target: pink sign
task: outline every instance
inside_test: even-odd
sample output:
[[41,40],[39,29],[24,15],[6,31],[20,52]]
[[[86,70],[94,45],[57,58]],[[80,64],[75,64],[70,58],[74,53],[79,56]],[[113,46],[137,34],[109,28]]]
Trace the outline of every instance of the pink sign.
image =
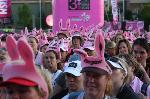
[[6,18],[11,17],[11,0],[0,0],[0,18]]
[[144,29],[144,21],[130,21],[126,22],[126,30],[138,30],[139,29],[140,30]]
[[58,31],[59,29],[59,22],[61,18],[63,21],[63,26],[67,25],[66,24],[67,19],[70,19],[71,28],[76,24],[77,24],[79,28],[80,27],[82,26],[87,27],[91,25],[98,25],[98,24],[102,26],[104,23],[104,0],[53,0],[53,16],[54,22],[53,31]]

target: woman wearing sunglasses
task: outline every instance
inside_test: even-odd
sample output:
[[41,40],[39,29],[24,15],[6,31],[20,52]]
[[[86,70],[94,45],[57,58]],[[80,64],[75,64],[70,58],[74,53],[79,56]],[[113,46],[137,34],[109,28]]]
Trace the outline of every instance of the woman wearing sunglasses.
[[148,66],[147,65],[147,61],[145,60],[147,60],[149,56],[150,50],[148,43],[149,42],[145,39],[143,38],[139,38],[135,40],[132,47],[133,51],[133,53],[137,61],[141,64],[140,68],[142,71],[142,76],[140,77],[142,81],[149,83],[150,83],[150,77],[149,79],[150,75],[150,67]]
[[140,99],[136,93],[132,90],[132,88],[126,85],[127,75],[128,74],[127,71],[126,65],[127,65],[125,61],[119,58],[115,57],[112,57],[108,60],[107,61],[108,65],[111,67],[112,71],[112,76],[111,74],[112,78],[112,85],[113,85],[112,89],[111,96],[116,98],[119,99]]

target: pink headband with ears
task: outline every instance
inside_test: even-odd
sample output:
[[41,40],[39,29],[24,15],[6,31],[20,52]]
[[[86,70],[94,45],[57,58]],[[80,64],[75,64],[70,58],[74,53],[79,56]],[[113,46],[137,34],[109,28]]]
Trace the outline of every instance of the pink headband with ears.
[[103,70],[107,72],[109,74],[113,73],[112,72],[112,71],[106,62],[104,57],[105,43],[104,38],[101,32],[98,32],[100,33],[96,35],[95,41],[95,45],[96,55],[97,55],[96,57],[90,56],[88,56],[84,51],[77,49],[73,51],[81,55],[82,64],[83,68],[83,70],[87,68],[93,68]]
[[[69,18],[66,22],[66,28],[63,28],[62,23],[62,19],[60,19],[59,24],[59,32],[57,32],[57,35],[62,33],[63,34],[67,36],[68,38],[69,34],[70,33],[66,33],[69,32],[70,30],[70,20]],[[67,31],[68,32],[66,32],[66,31]]]
[[[7,36],[6,41],[6,46],[8,53],[9,56],[12,61],[20,59],[19,58],[19,54],[17,48],[17,42],[12,35],[8,35],[10,36]],[[0,63],[0,74],[3,74],[2,71],[3,68],[6,63]]]
[[[34,60],[34,56],[33,52],[31,48],[25,39],[26,38],[22,38],[18,41],[17,46],[17,47],[19,54],[20,55],[22,60],[12,61],[13,62],[7,62],[3,68],[3,79],[4,83],[12,79],[16,78],[25,79],[31,81],[35,83],[41,88],[42,88],[45,93],[46,91],[46,97],[43,99],[47,99],[49,94],[48,92],[48,88],[46,83],[44,79],[39,73],[36,68],[38,68],[35,65]],[[12,47],[8,47],[10,48],[7,48],[11,56],[12,55],[14,59],[14,60],[17,59],[18,55],[16,55],[12,54],[17,50],[12,51],[10,50],[14,48]],[[12,38],[10,36],[7,41],[11,41]],[[23,59],[23,64],[22,62]],[[8,42],[10,43],[12,42]]]
[[85,41],[85,42],[83,46],[83,49],[88,48],[86,49],[94,50],[94,40],[89,40]]
[[81,31],[79,30],[78,29],[76,24],[75,24],[71,32],[71,37],[77,36],[82,37],[81,35]]
[[40,38],[39,42],[40,40],[40,48],[47,44],[48,44],[47,36],[46,33],[42,33],[44,34],[41,34]]
[[55,38],[54,40],[50,42],[46,50],[46,52],[50,51],[54,51],[58,54],[59,53],[58,42]]
[[67,39],[62,39],[58,41],[59,52],[60,50],[61,49],[64,51],[68,51],[69,49],[69,40]]

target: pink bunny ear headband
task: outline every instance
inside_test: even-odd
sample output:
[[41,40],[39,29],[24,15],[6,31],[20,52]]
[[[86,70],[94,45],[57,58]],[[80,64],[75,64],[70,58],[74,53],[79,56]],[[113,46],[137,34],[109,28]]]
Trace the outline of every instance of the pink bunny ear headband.
[[60,31],[56,33],[58,34],[56,35],[63,34],[67,37],[70,35],[70,20],[69,18],[66,22],[66,28],[63,28],[62,23],[62,19],[60,19],[59,24]]
[[105,45],[104,38],[101,32],[99,32],[96,36],[95,41],[95,45],[96,55],[97,55],[96,57],[90,56],[89,56],[82,50],[77,49],[73,51],[81,55],[81,57],[83,69],[82,71],[85,72],[89,71],[91,72],[100,73],[100,71],[103,71],[109,74],[113,73],[112,72],[112,71],[106,62],[104,56]]
[[59,53],[58,43],[57,39],[54,39],[54,40],[50,42],[46,50],[46,52],[53,51],[57,53],[58,55]]
[[46,45],[48,45],[48,42],[46,33],[44,33],[40,35],[40,41],[39,39],[40,43],[40,48],[41,48]]
[[[49,94],[48,95],[48,90],[47,85],[45,81],[41,75],[38,72],[36,68],[37,68],[34,63],[34,56],[33,52],[31,48],[25,39],[25,38],[20,39],[17,44],[16,41],[13,40],[13,37],[9,36],[7,39],[7,44],[11,43],[9,46],[8,44],[7,47],[9,54],[13,61],[5,63],[5,64],[2,71],[3,75],[3,83],[4,85],[8,83],[13,83],[26,86],[38,86],[43,89],[43,90],[46,94],[46,97],[43,99],[47,99]],[[22,60],[18,59],[19,57],[20,55]],[[14,48],[15,46],[15,50],[13,50]],[[10,42],[14,42],[12,43]],[[23,60],[23,64],[22,62]]]
[[[12,61],[17,60],[19,59],[19,55],[17,49],[17,43],[13,36],[12,35],[8,35],[10,36],[7,36],[6,41],[6,46],[8,53],[9,56]],[[0,63],[0,75],[4,74],[2,72],[3,68],[6,63],[7,62],[3,63]]]
[[69,51],[69,40],[67,39],[62,39],[58,41],[59,52],[61,50],[65,51]]
[[95,50],[94,45],[94,40],[90,40],[90,39],[86,41],[85,42],[83,46],[83,49],[88,49],[94,51]]
[[76,37],[79,37],[81,41],[81,44],[83,44],[84,40],[83,36],[81,34],[82,30],[82,26],[79,31],[76,24],[75,24],[71,32],[71,37],[72,39]]

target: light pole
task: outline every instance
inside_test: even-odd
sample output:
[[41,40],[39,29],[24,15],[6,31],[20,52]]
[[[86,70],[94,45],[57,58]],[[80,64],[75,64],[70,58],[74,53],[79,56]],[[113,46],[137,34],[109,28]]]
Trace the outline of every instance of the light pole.
[[40,12],[40,29],[42,26],[42,19],[41,21],[42,17],[42,0],[39,0],[39,4],[40,8],[39,6]]
[[125,0],[123,0],[123,22],[125,18]]

